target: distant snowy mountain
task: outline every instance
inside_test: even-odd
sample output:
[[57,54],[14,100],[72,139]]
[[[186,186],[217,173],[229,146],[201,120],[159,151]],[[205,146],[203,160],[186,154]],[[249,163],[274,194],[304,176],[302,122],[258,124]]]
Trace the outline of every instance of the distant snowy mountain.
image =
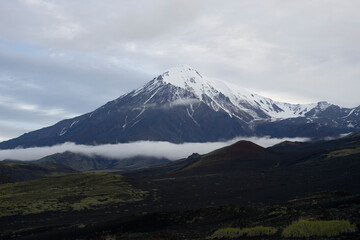
[[360,131],[360,106],[352,109],[344,108],[325,102],[310,104],[292,104],[275,101],[230,84],[203,76],[198,71],[188,66],[184,65],[180,67],[173,68],[155,78],[143,86],[108,103],[92,112],[72,119],[64,120],[52,126],[25,134],[17,138],[0,143],[0,149],[14,148],[20,146],[26,147],[51,145],[70,141],[83,144],[97,144],[127,142],[141,140],[180,142],[202,142],[223,140],[241,136],[303,137],[317,138],[336,135],[349,132]]
[[[205,103],[215,111],[222,110],[229,114],[230,117],[235,117],[244,120],[244,118],[238,115],[248,114],[251,120],[255,120],[267,118],[272,118],[279,119],[303,116],[319,104],[292,104],[277,102],[240,88],[236,86],[217,80],[213,80],[203,76],[195,70],[188,66],[184,65],[181,67],[173,68],[158,77],[151,82],[151,84],[137,90],[133,96],[135,96],[140,92],[151,91],[152,89],[165,84],[169,84],[192,93],[194,96],[190,99],[195,99]],[[174,96],[176,96],[178,101],[189,101],[187,97],[181,96],[176,92]],[[323,109],[331,105],[326,103],[322,103],[319,105]]]

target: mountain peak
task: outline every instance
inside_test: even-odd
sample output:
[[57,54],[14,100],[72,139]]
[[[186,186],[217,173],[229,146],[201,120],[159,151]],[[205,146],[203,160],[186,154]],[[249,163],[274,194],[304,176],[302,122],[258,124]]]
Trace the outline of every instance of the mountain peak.
[[227,147],[227,150],[233,152],[254,152],[264,151],[266,149],[250,141],[242,140],[239,141]]
[[317,103],[317,107],[321,109],[321,110],[325,110],[327,108],[333,104],[331,104],[325,101],[321,101]]
[[169,70],[158,77],[159,78],[165,83],[168,83],[181,88],[189,90],[193,90],[197,89],[197,90],[206,84],[206,83],[202,75],[196,70],[185,64],[178,67],[174,67],[169,69]]
[[170,68],[168,71],[175,72],[185,73],[188,72],[196,71],[195,69],[190,66],[186,64],[182,64],[182,65]]
[[[247,122],[262,119],[281,119],[302,117],[317,106],[316,113],[327,108],[330,104],[322,102],[317,105],[316,103],[310,104],[291,104],[274,101],[270,99],[248,91],[248,90],[224,81],[207,77],[202,75],[195,69],[185,64],[180,66],[171,68],[167,71],[155,78],[145,86],[135,91],[132,96],[136,96],[141,92],[146,92],[150,94],[150,98],[153,104],[155,95],[167,96],[171,101],[180,100],[183,102],[188,102],[189,97],[204,103],[217,112],[222,111],[226,112],[231,118],[234,117]],[[164,88],[167,94],[160,94],[159,89],[169,85],[183,90]],[[163,103],[167,100],[161,99],[159,102]],[[148,98],[144,103],[149,103]]]

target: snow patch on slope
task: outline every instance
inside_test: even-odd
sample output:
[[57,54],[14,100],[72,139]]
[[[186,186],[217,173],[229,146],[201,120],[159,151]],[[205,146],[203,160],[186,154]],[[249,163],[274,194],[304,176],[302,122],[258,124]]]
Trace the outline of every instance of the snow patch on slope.
[[347,116],[346,116],[342,118],[346,118],[350,116],[355,110],[356,109],[352,109]]

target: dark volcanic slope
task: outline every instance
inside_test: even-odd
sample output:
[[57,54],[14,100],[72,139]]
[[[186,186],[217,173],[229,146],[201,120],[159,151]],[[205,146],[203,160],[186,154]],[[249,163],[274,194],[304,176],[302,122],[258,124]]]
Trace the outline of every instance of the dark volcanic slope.
[[272,168],[279,165],[281,160],[283,160],[284,156],[268,150],[260,146],[248,141],[240,141],[231,145],[202,156],[198,161],[192,163],[180,170],[183,175],[185,173],[193,175],[203,173],[221,173],[245,171],[257,171]]
[[[18,146],[26,147],[41,146],[50,146],[58,143],[73,142],[80,144],[97,144],[129,142],[138,140],[167,141],[178,143],[185,142],[193,142],[216,141],[220,139],[230,139],[240,135],[249,135],[250,131],[244,121],[234,118],[230,118],[226,112],[222,111],[215,111],[205,104],[199,102],[193,107],[197,109],[193,117],[188,117],[189,106],[177,105],[170,107],[166,107],[172,100],[172,92],[182,92],[185,96],[190,93],[170,85],[160,85],[158,88],[134,97],[133,92],[108,103],[93,112],[71,119],[62,121],[52,126],[28,133],[14,139],[0,143],[0,149],[14,148]],[[151,96],[156,92],[157,96],[152,98],[145,106],[144,104]],[[191,118],[196,118],[196,122]]]
[[266,149],[249,142],[241,141],[232,145],[202,156],[192,156],[191,158],[163,166],[140,171],[131,172],[126,175],[133,178],[136,184],[150,188],[159,189],[164,202],[169,206],[187,206],[191,201],[191,206],[201,206],[215,204],[229,204],[255,202],[274,202],[287,200],[323,191],[347,191],[360,194],[360,144],[359,133],[338,140],[309,143],[285,144]]

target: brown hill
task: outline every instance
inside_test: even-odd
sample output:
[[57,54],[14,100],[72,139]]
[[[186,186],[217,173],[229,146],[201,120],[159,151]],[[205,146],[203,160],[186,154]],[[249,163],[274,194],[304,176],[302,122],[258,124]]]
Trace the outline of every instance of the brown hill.
[[266,169],[270,169],[274,167],[278,166],[283,158],[282,156],[272,151],[266,149],[249,141],[239,141],[231,145],[214,151],[203,156],[198,160],[186,166],[180,171],[182,174],[187,173],[192,174],[228,172],[243,171],[253,171]]

